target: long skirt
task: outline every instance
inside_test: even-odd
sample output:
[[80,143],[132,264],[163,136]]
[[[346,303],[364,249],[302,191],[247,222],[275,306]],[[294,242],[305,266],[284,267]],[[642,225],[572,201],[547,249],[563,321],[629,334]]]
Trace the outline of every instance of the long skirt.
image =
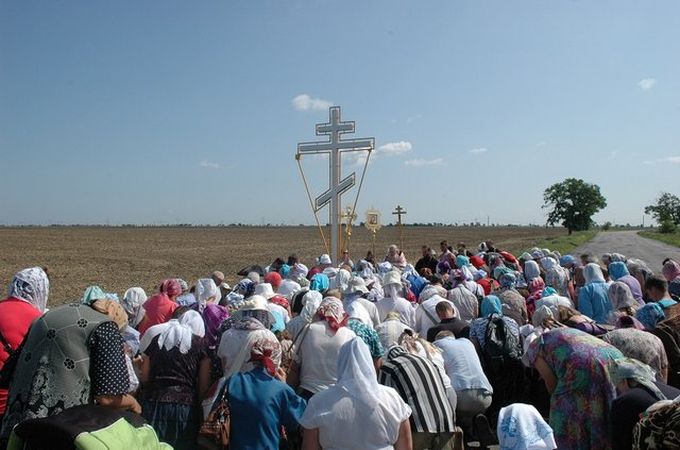
[[160,402],[148,400],[143,400],[141,404],[142,408],[142,415],[155,430],[161,441],[169,444],[176,450],[193,450],[198,448],[196,443],[198,430],[200,426],[200,410],[197,406],[176,403]]

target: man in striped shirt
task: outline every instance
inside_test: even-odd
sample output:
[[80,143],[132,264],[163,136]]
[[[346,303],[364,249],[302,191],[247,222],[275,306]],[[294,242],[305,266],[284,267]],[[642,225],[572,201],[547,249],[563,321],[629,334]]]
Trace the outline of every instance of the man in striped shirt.
[[379,382],[383,385],[396,389],[400,396],[412,409],[410,421],[414,450],[424,449],[437,450],[453,450],[454,439],[455,416],[447,397],[441,376],[435,366],[427,359],[408,353],[402,346],[394,346],[387,351],[386,359],[379,371]]

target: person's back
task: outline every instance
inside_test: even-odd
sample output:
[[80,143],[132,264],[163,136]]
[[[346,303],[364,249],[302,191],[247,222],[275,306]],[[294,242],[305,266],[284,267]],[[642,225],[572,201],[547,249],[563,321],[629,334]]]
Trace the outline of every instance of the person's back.
[[385,321],[387,314],[393,311],[397,311],[400,315],[403,322],[412,327],[415,325],[415,311],[412,305],[405,299],[401,297],[391,298],[393,297],[384,297],[377,301],[376,306],[380,316],[380,321]]
[[337,377],[336,362],[341,346],[355,336],[354,332],[343,326],[333,332],[325,321],[318,321],[309,325],[306,331],[302,331],[303,335],[299,338],[299,349],[296,355],[300,368],[300,387],[312,393],[317,393],[336,383]]
[[450,290],[447,297],[457,308],[459,312],[459,318],[464,321],[469,322],[478,317],[478,310],[479,302],[476,296],[467,287],[460,285]]
[[459,391],[470,389],[483,389],[491,393],[493,392],[491,385],[485,375],[478,355],[472,342],[465,338],[457,339],[453,337],[444,337],[446,338],[435,340],[434,345],[442,351],[445,367],[447,373],[451,379],[454,390]]
[[386,320],[382,322],[375,328],[383,347],[387,349],[397,344],[400,337],[404,331],[412,329],[400,320],[401,316],[396,312],[392,312],[387,315]]
[[595,282],[586,285],[579,290],[578,303],[578,311],[599,323],[607,323],[609,315],[612,309],[611,303],[608,297],[608,284],[604,282]]
[[440,320],[436,311],[437,305],[441,302],[448,302],[453,309],[455,316],[459,315],[457,309],[451,301],[438,296],[433,296],[423,302],[417,307],[415,317],[415,330],[422,336],[427,336],[428,330],[433,327],[439,324]]

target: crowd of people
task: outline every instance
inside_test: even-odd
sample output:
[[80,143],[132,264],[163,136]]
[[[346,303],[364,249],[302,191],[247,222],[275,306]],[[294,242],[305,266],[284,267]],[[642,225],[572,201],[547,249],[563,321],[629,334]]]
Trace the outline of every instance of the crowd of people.
[[454,248],[442,241],[439,253],[426,245],[414,266],[397,246],[390,246],[384,259],[368,255],[354,263],[347,252],[337,265],[324,253],[309,268],[295,255],[241,271],[241,279],[231,287],[219,271],[190,283],[178,278],[165,279],[151,296],[137,286],[119,295],[90,285],[77,302],[49,308],[50,270],[38,266],[18,271],[9,284],[8,298],[0,302],[0,435],[3,447],[20,448],[62,448],[93,448],[112,440],[132,448],[214,449],[199,430],[217,404],[226,398],[231,414],[229,449],[460,449],[472,441],[507,449],[680,449],[680,263],[664,260],[662,273],[656,275],[645,262],[616,253],[601,255],[564,255],[539,247],[517,256],[484,241],[471,251],[462,242]]

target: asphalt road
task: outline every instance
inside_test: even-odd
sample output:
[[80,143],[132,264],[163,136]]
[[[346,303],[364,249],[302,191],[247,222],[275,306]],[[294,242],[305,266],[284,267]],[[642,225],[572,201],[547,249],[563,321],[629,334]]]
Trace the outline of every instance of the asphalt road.
[[660,274],[661,270],[661,264],[664,259],[669,257],[680,262],[680,248],[675,247],[655,240],[644,238],[638,235],[636,231],[612,231],[598,233],[595,238],[572,252],[576,256],[587,252],[595,255],[599,258],[603,253],[619,253],[624,255],[628,258],[639,258],[646,262],[654,272]]

